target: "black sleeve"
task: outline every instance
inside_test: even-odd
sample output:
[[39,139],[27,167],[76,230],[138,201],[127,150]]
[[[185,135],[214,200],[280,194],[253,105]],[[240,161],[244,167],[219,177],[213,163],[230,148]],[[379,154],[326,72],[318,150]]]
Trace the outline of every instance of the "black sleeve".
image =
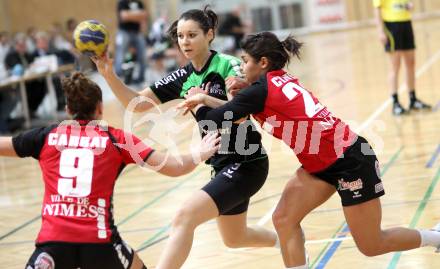
[[17,58],[13,52],[9,52],[6,56],[4,62],[6,69],[9,70],[13,68],[15,64],[19,63],[18,62]]
[[55,126],[46,127],[36,128],[13,137],[12,142],[14,149],[17,155],[22,158],[27,157],[32,157],[38,160],[41,151],[44,145],[46,137]]
[[261,81],[258,81],[249,87],[241,91],[229,102],[217,108],[213,109],[206,107],[202,107],[197,111],[196,116],[198,119],[201,118],[214,121],[219,127],[225,119],[225,113],[232,112],[232,120],[230,116],[231,115],[227,115],[227,120],[235,121],[240,119],[248,115],[253,114],[260,112],[264,110],[265,103],[267,96],[267,89],[266,84]]
[[183,83],[187,76],[188,72],[184,69],[180,69],[171,73],[165,77],[158,81],[157,81],[152,85],[150,87],[154,93],[163,104],[169,101],[177,99],[182,98],[180,95],[182,91]]

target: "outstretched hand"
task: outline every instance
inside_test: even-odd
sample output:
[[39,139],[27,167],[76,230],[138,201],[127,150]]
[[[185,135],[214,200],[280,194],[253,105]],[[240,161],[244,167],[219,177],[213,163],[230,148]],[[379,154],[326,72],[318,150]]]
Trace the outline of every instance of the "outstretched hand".
[[208,94],[211,83],[212,82],[207,82],[209,83],[204,84],[200,87],[194,87],[190,88],[186,94],[185,93],[185,98],[187,99],[195,95],[200,93],[201,94]]
[[193,159],[196,161],[205,161],[208,159],[217,152],[220,147],[220,142],[221,138],[218,133],[217,131],[215,132],[208,132],[203,138],[198,146],[194,147],[192,147]]
[[194,109],[197,105],[202,104],[204,103],[204,99],[206,95],[207,94],[202,93],[198,93],[189,97],[179,104],[177,105],[177,109],[182,110],[183,110],[183,115],[186,115],[190,110]]
[[95,64],[99,73],[103,76],[106,77],[114,74],[113,67],[113,59],[109,58],[106,52],[103,55],[99,57],[97,56],[91,57],[91,59]]
[[204,100],[204,96],[207,95],[210,87],[211,82],[207,82],[209,83],[204,84],[200,87],[193,87],[188,90],[184,97],[185,97],[185,101],[184,101],[177,106],[177,109],[182,110],[183,110],[183,115],[186,115],[189,111],[193,109],[199,104],[203,104]]
[[240,90],[245,88],[249,86],[249,84],[245,79],[238,77],[228,77],[227,79],[226,77],[225,83],[227,91],[233,96],[235,96]]

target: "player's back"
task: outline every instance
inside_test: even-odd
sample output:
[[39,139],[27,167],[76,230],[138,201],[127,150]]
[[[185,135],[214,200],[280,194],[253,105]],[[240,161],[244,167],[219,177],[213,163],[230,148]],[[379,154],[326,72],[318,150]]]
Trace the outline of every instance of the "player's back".
[[[113,219],[112,210],[112,197],[116,179],[126,164],[135,162],[136,154],[146,156],[151,152],[151,148],[142,148],[137,152],[130,152],[124,145],[130,144],[135,145],[139,143],[138,139],[117,129],[79,121],[80,124],[61,125],[37,129],[14,138],[14,146],[19,156],[31,156],[39,160],[45,186],[45,191],[42,212],[42,226],[37,241],[39,243],[52,241],[65,242],[98,243],[109,242],[113,234],[117,232]],[[126,139],[131,139],[131,143]]]
[[267,97],[265,103],[264,111],[254,116],[263,124],[263,128],[269,132],[274,136],[282,140],[293,149],[298,158],[307,170],[312,172],[321,170],[335,161],[352,142],[355,135],[346,124],[336,117],[324,106],[319,101],[315,96],[300,85],[297,79],[282,70],[278,70],[267,73],[264,84],[267,85]]

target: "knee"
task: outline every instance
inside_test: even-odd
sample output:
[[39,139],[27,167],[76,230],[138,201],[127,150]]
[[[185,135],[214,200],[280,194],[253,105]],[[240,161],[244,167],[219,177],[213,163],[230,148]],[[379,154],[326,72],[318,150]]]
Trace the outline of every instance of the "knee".
[[272,221],[274,226],[277,231],[280,230],[281,230],[288,225],[288,219],[287,212],[285,212],[285,210],[280,209],[276,209],[272,215]]
[[382,250],[381,244],[378,242],[372,242],[366,243],[360,242],[356,242],[356,244],[360,252],[364,255],[368,257],[372,257],[380,255],[385,253]]
[[277,233],[283,232],[287,229],[294,229],[295,227],[300,228],[300,222],[301,220],[293,215],[293,216],[289,214],[288,210],[282,209],[278,209],[273,213],[272,218],[273,224]]
[[195,213],[190,208],[182,207],[177,212],[173,219],[172,223],[172,227],[175,228],[181,227],[190,228],[194,228],[194,230],[197,225],[196,225],[193,217]]
[[377,256],[382,254],[377,248],[371,247],[364,247],[358,246],[359,251],[364,255],[368,257],[372,257]]
[[224,236],[223,241],[226,247],[231,248],[238,248],[243,247],[244,243],[243,245],[244,238],[242,237],[244,236],[238,235],[235,236],[226,238]]

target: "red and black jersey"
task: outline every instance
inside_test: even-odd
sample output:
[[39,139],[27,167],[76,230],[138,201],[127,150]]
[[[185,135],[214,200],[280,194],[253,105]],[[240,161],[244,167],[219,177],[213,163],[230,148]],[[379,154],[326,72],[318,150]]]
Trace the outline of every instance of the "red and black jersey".
[[34,129],[13,138],[13,145],[18,157],[32,157],[38,160],[41,168],[45,187],[45,191],[42,210],[42,225],[36,243],[53,242],[98,243],[112,242],[112,238],[118,233],[113,221],[112,198],[116,179],[127,164],[135,163],[142,164],[151,154],[153,150],[144,144],[136,137],[119,129],[112,128],[84,122],[47,127]]
[[199,111],[206,119],[221,122],[226,111],[233,111],[232,120],[237,120],[251,113],[264,129],[276,137],[283,140],[294,151],[303,167],[310,173],[321,171],[331,165],[342,155],[346,148],[352,144],[357,136],[346,124],[336,117],[309,92],[300,85],[297,79],[281,69],[267,73],[249,87],[241,91],[228,103],[212,111],[203,106]]

